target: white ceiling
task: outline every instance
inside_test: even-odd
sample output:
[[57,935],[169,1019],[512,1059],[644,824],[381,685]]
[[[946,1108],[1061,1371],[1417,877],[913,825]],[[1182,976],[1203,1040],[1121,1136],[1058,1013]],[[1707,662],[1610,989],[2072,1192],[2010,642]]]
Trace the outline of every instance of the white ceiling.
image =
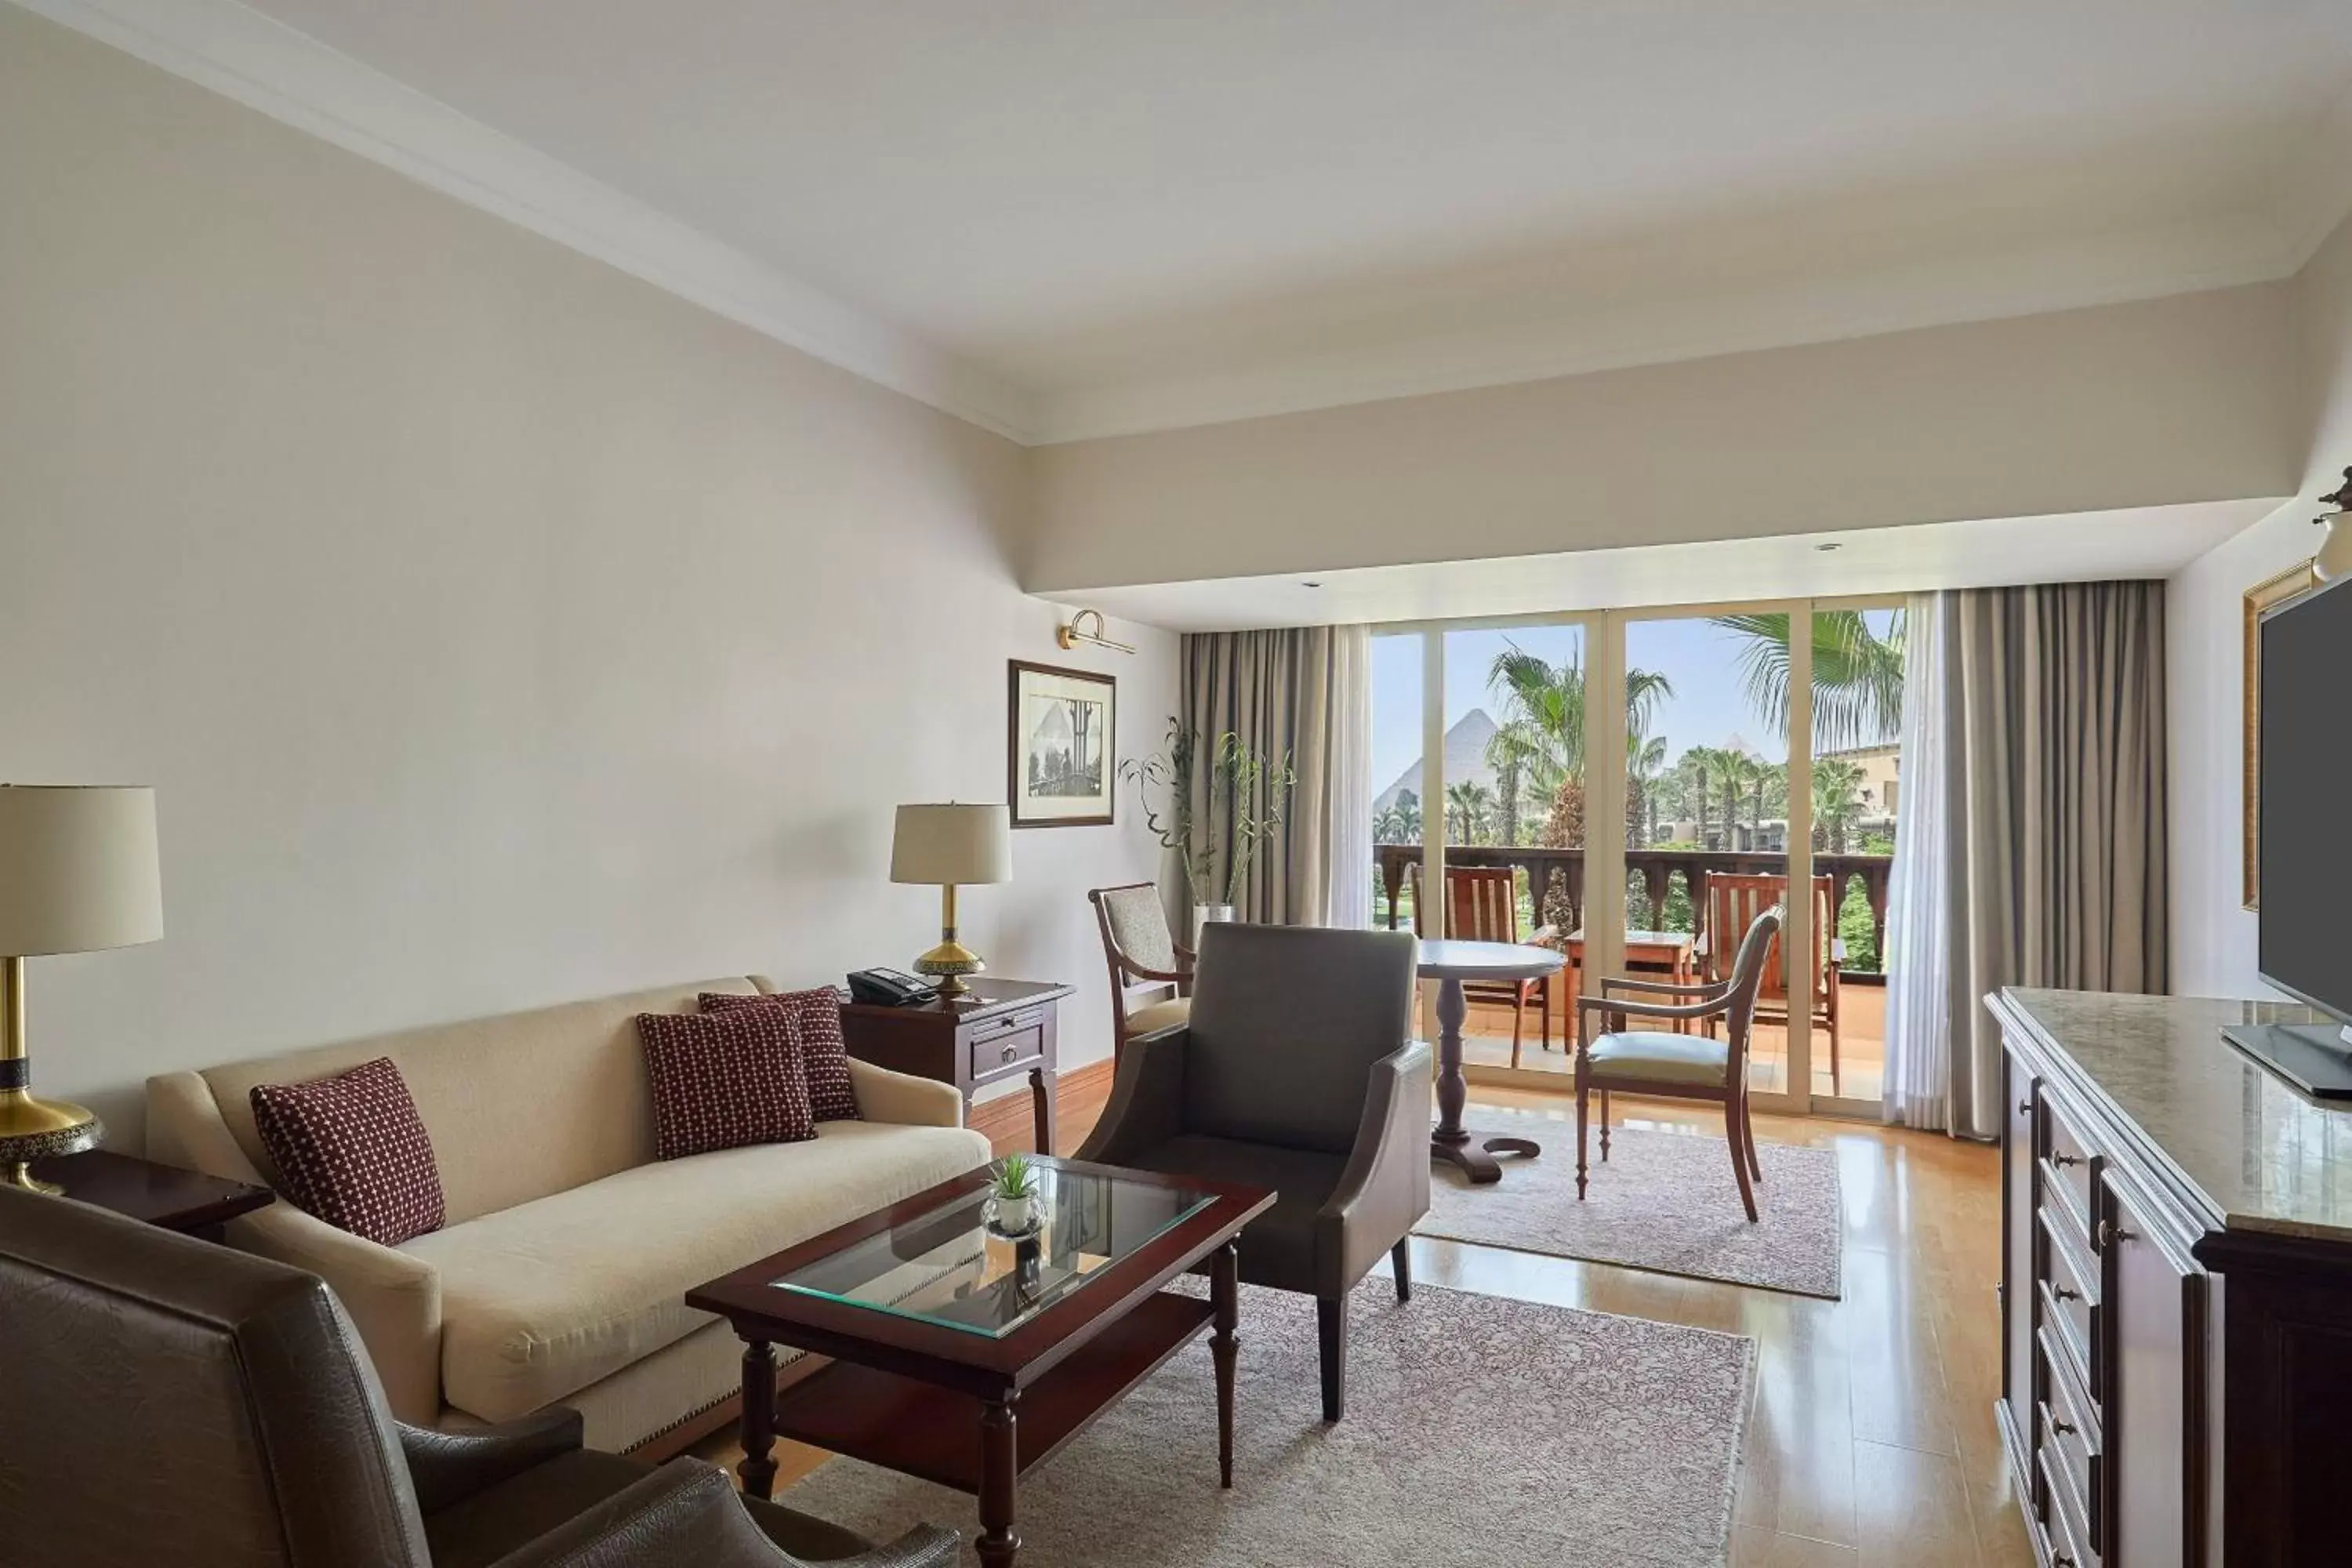
[[1889,595],[1928,590],[2167,575],[2262,519],[2290,497],[1766,538],[1106,588],[1088,593],[1082,603],[1113,618],[1186,631],[1546,615],[1595,609],[1704,605],[1802,596]]
[[[2183,290],[2291,272],[2352,202],[2352,7],[2342,0],[1986,0],[1954,5],[1865,0],[254,0],[257,8],[329,48],[265,31],[229,0],[19,0],[872,374],[1029,439],[1057,439]],[[645,258],[662,219],[702,241],[696,280]],[[635,226],[625,238],[578,238],[591,185]],[[436,123],[376,73],[458,112]]]

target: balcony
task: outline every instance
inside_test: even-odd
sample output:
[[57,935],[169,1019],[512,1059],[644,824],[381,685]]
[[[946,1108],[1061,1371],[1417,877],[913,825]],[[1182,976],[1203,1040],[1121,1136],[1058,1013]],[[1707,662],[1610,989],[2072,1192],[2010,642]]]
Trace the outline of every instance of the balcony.
[[[1849,962],[1841,977],[1841,1093],[1848,1098],[1874,1099],[1880,1094],[1884,1069],[1884,978],[1877,955],[1883,953],[1891,862],[1889,856],[1815,852],[1814,873],[1836,878],[1837,903],[1848,942]],[[1686,898],[1691,917],[1683,924],[1698,935],[1705,931],[1707,879],[1715,874],[1771,874],[1785,871],[1785,857],[1772,852],[1632,848],[1625,853],[1629,884],[1637,879],[1653,910],[1665,910],[1675,892]],[[1585,851],[1526,846],[1448,845],[1444,853],[1449,866],[1513,867],[1521,872],[1526,896],[1523,917],[1563,899],[1573,928],[1584,921]],[[1379,922],[1391,929],[1412,924],[1411,889],[1422,857],[1419,845],[1389,845],[1375,846]],[[1507,1007],[1474,1004],[1465,1032],[1465,1061],[1499,1068],[1509,1062],[1510,1012]],[[1751,1042],[1752,1081],[1759,1089],[1786,1089],[1787,1030],[1759,1024]],[[1565,1072],[1570,1065],[1566,1052],[1556,1050],[1547,1058],[1537,1042],[1537,1021],[1531,1013],[1526,1023],[1522,1066]],[[1812,1046],[1814,1093],[1830,1093],[1827,1031],[1816,1026]],[[1563,1027],[1557,989],[1553,1018],[1556,1042]],[[1865,914],[1869,933],[1867,946],[1860,940]],[[1524,928],[1530,936],[1542,922],[1538,918]]]

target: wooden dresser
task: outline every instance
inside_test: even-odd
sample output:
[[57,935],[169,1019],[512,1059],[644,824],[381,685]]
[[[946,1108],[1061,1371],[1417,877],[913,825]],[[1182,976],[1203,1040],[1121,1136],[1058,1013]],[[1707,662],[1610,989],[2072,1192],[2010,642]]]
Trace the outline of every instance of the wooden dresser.
[[2040,1562],[2048,1568],[2352,1563],[2352,1111],[2306,1099],[2221,1039],[2227,1023],[2310,1020],[2307,1009],[2265,1004],[2012,989],[1990,1000],[2003,1034],[2003,1395],[1997,1411]]

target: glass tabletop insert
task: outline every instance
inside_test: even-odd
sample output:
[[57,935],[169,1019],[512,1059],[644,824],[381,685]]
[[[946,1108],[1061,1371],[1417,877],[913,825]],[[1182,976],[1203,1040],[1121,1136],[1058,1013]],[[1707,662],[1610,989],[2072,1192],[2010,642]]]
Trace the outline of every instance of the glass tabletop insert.
[[995,1205],[985,1189],[955,1198],[772,1281],[776,1289],[826,1298],[990,1337],[1003,1337],[1078,1289],[1110,1263],[1129,1256],[1215,1200],[1211,1194],[1071,1169],[1057,1161],[1037,1156],[1031,1161],[1038,1196],[1027,1233],[1009,1236],[994,1223]]

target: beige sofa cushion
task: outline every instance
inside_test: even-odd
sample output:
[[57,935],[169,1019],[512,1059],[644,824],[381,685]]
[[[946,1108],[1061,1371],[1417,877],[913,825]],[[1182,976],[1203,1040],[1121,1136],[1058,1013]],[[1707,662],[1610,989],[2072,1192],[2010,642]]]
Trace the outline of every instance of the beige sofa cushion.
[[635,1168],[409,1241],[398,1250],[434,1265],[442,1279],[442,1393],[449,1405],[488,1422],[509,1419],[553,1403],[688,1335],[711,1319],[683,1305],[685,1292],[711,1279],[986,1163],[991,1153],[985,1138],[964,1129],[828,1121],[814,1141],[734,1149]]
[[633,1017],[642,1012],[693,1012],[699,991],[749,994],[765,988],[751,977],[731,976],[508,1015],[432,1026],[215,1067],[201,1072],[227,1126],[245,1154],[275,1186],[282,1184],[255,1128],[249,1092],[256,1084],[305,1081],[383,1055],[396,1063],[432,1141],[451,1226],[586,1184],[655,1160],[650,1089]]

